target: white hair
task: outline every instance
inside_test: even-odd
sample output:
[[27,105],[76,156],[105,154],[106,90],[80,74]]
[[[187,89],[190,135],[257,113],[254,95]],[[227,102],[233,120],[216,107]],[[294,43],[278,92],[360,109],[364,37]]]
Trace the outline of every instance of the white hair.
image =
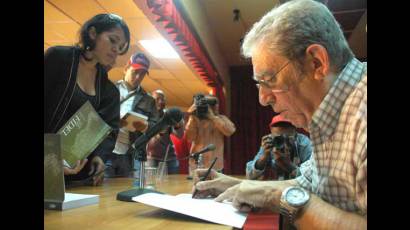
[[275,51],[278,55],[282,55],[290,60],[295,60],[301,69],[307,46],[314,44],[319,44],[326,48],[329,56],[331,66],[335,67],[339,72],[354,56],[347,42],[339,25],[332,14],[326,6],[316,1],[310,0],[292,0],[274,8],[260,19],[261,20],[254,24],[250,31],[246,35],[242,47],[242,54],[246,57],[251,57],[254,49],[258,44],[264,44],[271,52]]
[[158,89],[156,91],[155,89],[152,93],[152,94],[156,93],[157,94],[163,95],[164,99],[165,98],[165,94],[162,90]]

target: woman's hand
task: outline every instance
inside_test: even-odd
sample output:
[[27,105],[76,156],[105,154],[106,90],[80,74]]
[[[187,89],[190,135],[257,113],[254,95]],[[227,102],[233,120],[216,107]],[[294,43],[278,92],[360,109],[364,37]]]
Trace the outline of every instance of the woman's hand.
[[85,160],[79,160],[76,162],[76,166],[73,168],[72,168],[65,166],[63,167],[64,175],[74,175],[81,171],[85,165],[88,161],[88,159],[83,159]]

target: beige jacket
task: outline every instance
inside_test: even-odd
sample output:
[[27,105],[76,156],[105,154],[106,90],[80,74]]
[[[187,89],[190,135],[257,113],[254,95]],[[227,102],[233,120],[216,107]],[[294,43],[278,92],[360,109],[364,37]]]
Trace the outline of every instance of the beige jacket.
[[[201,150],[210,144],[214,144],[217,148],[213,151],[207,152],[203,154],[204,164],[205,167],[209,167],[215,157],[219,157],[215,164],[214,169],[219,170],[223,169],[224,165],[224,136],[230,137],[234,133],[236,129],[234,124],[226,116],[218,114],[212,119],[208,119],[200,120],[195,116],[191,115],[185,127],[186,138],[192,142],[190,153],[193,153]],[[194,159],[190,159],[190,164],[194,163]]]

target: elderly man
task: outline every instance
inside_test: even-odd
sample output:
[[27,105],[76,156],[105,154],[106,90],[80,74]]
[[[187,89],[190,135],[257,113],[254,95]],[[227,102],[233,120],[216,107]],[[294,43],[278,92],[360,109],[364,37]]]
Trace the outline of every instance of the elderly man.
[[[216,201],[231,200],[236,208],[242,211],[248,211],[252,208],[267,208],[273,210],[278,210],[300,229],[367,229],[367,64],[359,62],[352,53],[337,22],[324,4],[310,0],[294,0],[286,3],[270,11],[257,23],[245,37],[242,49],[244,56],[252,58],[254,76],[259,92],[259,100],[262,105],[270,105],[274,110],[289,120],[295,125],[309,130],[313,146],[313,156],[300,167],[301,175],[295,179],[283,181],[260,181],[240,180],[212,171],[208,181],[197,183],[195,187],[199,190],[198,197],[210,195],[217,196]],[[195,180],[204,174],[204,170],[197,170]]]
[[[182,118],[181,121],[175,125],[167,128],[159,133],[149,140],[147,147],[147,166],[152,167],[158,167],[160,162],[166,162],[167,168],[169,174],[175,174],[179,173],[179,162],[176,155],[175,148],[170,136],[172,134],[179,138],[182,138],[184,131],[184,122]],[[166,105],[166,100],[165,93],[161,90],[153,90],[152,95],[155,100],[157,109],[159,112],[161,118],[164,114],[164,110]]]

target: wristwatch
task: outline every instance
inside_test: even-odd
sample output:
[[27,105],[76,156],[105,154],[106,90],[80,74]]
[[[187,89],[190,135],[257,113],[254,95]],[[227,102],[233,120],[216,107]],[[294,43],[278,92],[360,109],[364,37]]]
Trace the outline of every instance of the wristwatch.
[[308,201],[309,201],[310,197],[309,193],[304,189],[300,187],[295,186],[291,186],[291,187],[286,188],[282,193],[280,201],[280,213],[286,217],[288,218],[289,222],[293,224],[295,220],[299,210],[301,210]]

